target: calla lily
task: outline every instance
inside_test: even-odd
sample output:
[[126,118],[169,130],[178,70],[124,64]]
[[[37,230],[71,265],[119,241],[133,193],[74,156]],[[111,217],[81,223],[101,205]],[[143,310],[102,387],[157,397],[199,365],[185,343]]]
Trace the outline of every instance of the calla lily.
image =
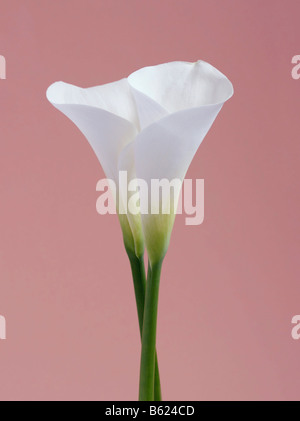
[[[137,177],[146,181],[150,187],[151,179],[183,180],[192,159],[224,103],[233,93],[232,84],[222,73],[206,62],[198,61],[196,63],[180,62],[173,62],[141,69],[133,73],[126,79],[100,86],[84,89],[61,82],[55,83],[48,88],[47,97],[51,103],[73,121],[86,137],[94,150],[108,178],[113,179],[118,187],[119,170],[127,171],[130,179]],[[139,215],[128,212],[125,218],[121,210],[128,205],[122,203],[122,196],[117,198],[117,209],[121,209],[119,215],[125,243],[139,255],[143,253],[143,242],[142,227],[150,261],[154,262],[163,258],[168,246],[176,210],[176,204],[180,191],[180,184],[174,191],[174,204],[169,215],[151,213]],[[148,199],[141,191],[140,203],[143,208]],[[152,209],[160,204],[151,203]],[[132,245],[131,234],[135,244]]]
[[[129,180],[133,178],[135,173],[132,163],[132,157],[128,154],[129,160],[124,156],[120,160],[120,154],[125,146],[133,142],[140,129],[139,121],[133,95],[127,79],[122,80],[104,85],[85,89],[63,82],[56,82],[49,87],[46,94],[49,101],[75,124],[88,140],[102,166],[107,178],[113,181],[121,194],[116,196],[116,205],[126,250],[129,257],[134,285],[140,331],[142,336],[145,290],[146,286],[145,271],[143,258],[144,246],[140,214],[125,213],[126,205],[123,201],[127,193],[122,191],[123,186],[119,186],[119,170],[128,171]],[[155,382],[154,393],[157,400],[161,400],[160,383],[157,361],[156,359],[155,372]]]
[[[126,78],[119,81],[92,88],[85,89],[62,82],[56,82],[47,89],[47,99],[76,125],[88,140],[102,166],[107,178],[113,180],[118,188],[119,173],[118,168],[119,155],[123,148],[134,139],[139,131],[139,122],[133,96]],[[130,215],[130,221],[134,229],[131,229],[127,216],[123,210],[125,206],[122,202],[122,197],[117,196],[117,208],[126,248],[131,252],[141,256],[144,248],[141,226],[140,215]]]
[[[233,92],[232,84],[222,73],[206,62],[200,61],[195,63],[175,62],[140,69],[128,77],[136,101],[140,124],[142,129],[135,139],[135,164],[137,177],[145,180],[150,185],[151,179],[183,180],[190,164],[198,148],[226,100],[232,96]],[[145,240],[150,260],[154,262],[159,261],[164,255],[167,249],[176,211],[176,205],[180,191],[180,184],[174,192],[174,205],[170,215],[162,214],[142,214],[142,221]],[[141,208],[148,199],[145,195],[141,195]],[[159,202],[153,206],[159,208]]]
[[[116,199],[125,245],[129,256],[135,255],[140,258],[143,254],[145,241],[150,264],[149,278],[147,282],[145,305],[144,309],[144,292],[140,290],[141,299],[137,300],[140,304],[139,317],[142,334],[142,345],[140,391],[140,400],[153,400],[154,380],[158,378],[158,372],[154,373],[156,325],[158,293],[161,264],[169,244],[182,182],[193,158],[198,148],[224,104],[233,94],[232,84],[222,73],[203,60],[195,63],[174,62],[142,68],[133,73],[126,79],[93,88],[84,89],[61,82],[55,83],[48,88],[47,95],[50,102],[74,122],[88,140],[96,154],[108,178],[113,180],[121,193]],[[170,211],[165,213],[158,198],[149,197],[149,191],[134,189],[128,194],[128,186],[119,186],[119,171],[127,171],[129,184],[137,178],[143,180],[149,187],[153,179],[179,180],[171,194],[170,190],[166,202]],[[151,208],[151,212],[146,213],[137,211],[125,214],[129,201],[135,199],[138,194],[140,209]]]

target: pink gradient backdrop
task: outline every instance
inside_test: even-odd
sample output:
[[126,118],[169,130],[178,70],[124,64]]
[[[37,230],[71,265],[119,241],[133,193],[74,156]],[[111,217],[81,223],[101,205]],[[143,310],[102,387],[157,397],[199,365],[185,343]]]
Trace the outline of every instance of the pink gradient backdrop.
[[129,400],[137,398],[140,343],[131,277],[116,216],[98,216],[95,209],[97,180],[104,175],[90,147],[76,128],[47,102],[44,91],[53,81],[62,80],[84,86],[91,86],[120,79],[140,67],[175,60],[206,60],[224,72],[234,83],[235,95],[225,106],[201,147],[188,173],[189,178],[205,178],[205,222],[199,227],[186,227],[182,216],[177,218],[170,247],[163,270],[159,308],[158,348],[164,398],[188,400],[300,399],[300,343],[291,339],[291,317],[300,313],[299,248],[299,105],[300,82],[291,78],[291,58],[299,52],[299,1],[263,0],[185,0],[62,0],[55,2],[48,0],[1,0],[0,29],[0,52],[7,60],[7,80],[0,80],[0,313],[7,318],[7,340],[0,342],[0,400],[95,400]]

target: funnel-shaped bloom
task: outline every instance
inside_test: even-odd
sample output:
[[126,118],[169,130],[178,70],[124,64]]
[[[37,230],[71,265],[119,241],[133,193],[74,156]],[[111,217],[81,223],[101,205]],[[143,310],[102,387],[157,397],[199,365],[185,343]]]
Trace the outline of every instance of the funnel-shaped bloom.
[[[133,96],[126,78],[119,81],[91,88],[84,89],[62,82],[56,82],[47,89],[47,98],[54,106],[68,117],[80,130],[88,140],[102,166],[107,178],[113,180],[119,191],[118,161],[120,153],[127,144],[133,141],[139,131],[139,122]],[[130,215],[130,221],[134,229],[131,229],[129,221],[124,210],[125,204],[121,203],[122,198],[117,195],[116,204],[123,233],[126,248],[139,256],[144,252],[140,215]],[[137,235],[133,239],[133,232]]]
[[[150,261],[154,263],[160,261],[166,253],[173,225],[181,185],[193,157],[224,103],[233,93],[232,84],[224,75],[212,66],[202,61],[194,63],[182,62],[173,62],[141,69],[131,74],[127,79],[93,88],[84,89],[60,82],[51,85],[47,92],[48,100],[73,121],[89,141],[97,156],[108,178],[113,179],[118,187],[118,171],[128,171],[128,183],[136,177],[145,181],[149,191],[140,189],[140,203],[141,209],[147,208],[153,212],[121,215],[120,220],[125,237],[133,236],[135,251],[140,254],[143,247],[143,233]],[[159,200],[149,196],[152,179],[180,180],[164,202],[172,202],[169,214],[165,214],[161,208]],[[132,200],[135,193],[122,192],[117,201]],[[127,207],[127,203],[122,204]]]
[[[135,139],[135,164],[137,177],[144,179],[149,185],[152,179],[183,180],[194,155],[226,100],[233,95],[233,87],[229,80],[220,72],[206,62],[199,61],[195,63],[179,62],[173,62],[141,69],[129,76],[129,81],[136,101],[140,124],[142,129]],[[169,215],[163,213],[159,203],[152,203],[158,198],[150,197],[152,211],[156,209],[156,214],[142,214],[142,222],[146,245],[151,262],[159,261],[164,255],[167,249],[175,215],[180,189],[180,183],[174,186],[172,202]],[[141,209],[149,202],[149,197],[141,191]],[[169,189],[170,194],[169,201],[173,190]]]

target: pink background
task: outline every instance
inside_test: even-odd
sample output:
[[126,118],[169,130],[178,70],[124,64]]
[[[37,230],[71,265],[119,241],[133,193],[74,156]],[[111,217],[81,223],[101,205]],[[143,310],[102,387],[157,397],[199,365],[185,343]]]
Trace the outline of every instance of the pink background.
[[91,86],[120,79],[140,67],[175,60],[206,60],[224,72],[233,82],[236,94],[225,106],[201,147],[189,170],[188,178],[205,178],[205,221],[199,227],[186,227],[182,215],[177,218],[168,254],[163,268],[159,310],[158,347],[164,399],[173,400],[300,399],[300,342],[291,338],[291,317],[300,313],[299,245],[299,99],[300,81],[291,79],[292,57],[299,53],[299,0],[258,0],[61,0],[57,2],[50,0],[2,0],[0,19],[0,52],[7,60],[7,79],[0,81],[0,312],[7,319],[7,339],[0,341],[0,400],[95,400],[131,400],[137,397],[140,346],[134,296],[127,259],[116,216],[101,216],[96,213],[96,182],[104,175],[91,149],[76,127],[50,105],[45,98],[45,90],[53,81],[62,80],[82,86]]

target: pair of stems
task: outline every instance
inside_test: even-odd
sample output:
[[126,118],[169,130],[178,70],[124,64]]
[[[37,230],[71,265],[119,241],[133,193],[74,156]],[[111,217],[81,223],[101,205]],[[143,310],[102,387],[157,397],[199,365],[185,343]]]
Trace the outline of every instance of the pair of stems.
[[155,265],[151,268],[150,263],[148,266],[147,283],[145,272],[144,261],[143,257],[129,255],[130,262],[134,285],[135,294],[142,345],[141,357],[139,401],[161,401],[161,389],[157,355],[156,350],[156,333],[157,311],[160,273],[161,269],[161,264]]

